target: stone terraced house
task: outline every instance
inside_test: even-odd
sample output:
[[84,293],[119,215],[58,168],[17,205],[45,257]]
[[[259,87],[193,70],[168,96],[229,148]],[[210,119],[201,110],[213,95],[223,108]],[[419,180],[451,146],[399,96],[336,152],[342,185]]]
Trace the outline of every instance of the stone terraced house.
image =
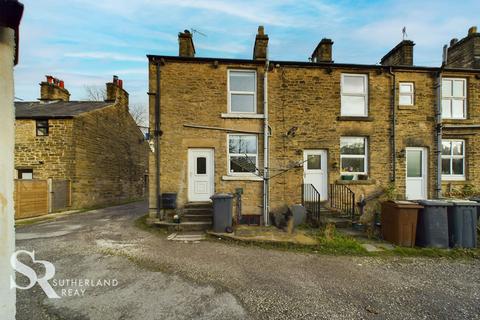
[[106,84],[106,101],[69,101],[70,94],[64,87],[64,82],[47,75],[47,81],[40,82],[41,92],[40,102],[15,102],[16,121],[15,126],[15,166],[18,179],[58,179],[71,181],[71,208],[81,208],[112,204],[145,197],[148,174],[148,154],[150,149],[135,121],[129,113],[128,104],[128,93],[124,90],[122,81],[115,77],[112,82]]
[[387,190],[404,199],[422,199],[469,191],[480,185],[480,35],[475,27],[470,28],[466,37],[460,40],[454,39],[444,49],[443,65],[439,67],[415,66],[413,56],[414,42],[404,39],[382,58],[378,65],[334,63],[332,53],[333,42],[329,39],[321,40],[308,61],[272,61],[267,58],[268,37],[260,26],[255,41],[252,59],[196,58],[192,34],[187,31],[179,33],[179,56],[148,55],[149,65],[150,124],[156,147],[150,158],[150,210],[152,218],[168,219],[160,208],[159,194],[170,192],[177,193],[177,207],[194,220],[192,213],[198,203],[207,205],[211,195],[220,192],[234,193],[241,190],[241,223],[269,223],[271,213],[284,211],[292,204],[316,202],[318,196],[322,206],[336,208],[352,214],[359,214],[358,200],[376,198]]

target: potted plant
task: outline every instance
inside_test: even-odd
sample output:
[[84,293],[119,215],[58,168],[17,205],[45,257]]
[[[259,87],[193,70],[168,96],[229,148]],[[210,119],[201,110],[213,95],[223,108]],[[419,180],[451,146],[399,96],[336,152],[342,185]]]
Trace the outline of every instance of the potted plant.
[[[341,176],[341,180],[353,180],[354,176],[353,174],[342,174]],[[347,167],[343,168],[343,172],[353,172],[353,167],[349,166],[351,167]]]

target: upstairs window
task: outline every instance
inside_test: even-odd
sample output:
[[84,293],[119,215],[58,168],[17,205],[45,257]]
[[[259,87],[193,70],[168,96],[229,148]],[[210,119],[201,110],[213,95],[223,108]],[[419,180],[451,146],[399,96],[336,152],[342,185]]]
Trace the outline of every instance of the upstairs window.
[[367,139],[364,137],[341,137],[340,142],[340,152],[341,174],[367,174]]
[[229,174],[246,174],[255,173],[258,166],[257,135],[252,135],[230,134],[228,137],[228,170]]
[[465,140],[442,140],[442,178],[446,180],[465,180]]
[[256,72],[248,70],[228,70],[228,100],[229,112],[234,113],[256,113]]
[[450,78],[443,78],[442,81],[442,118],[447,119],[466,119],[466,79]]
[[414,104],[414,83],[410,82],[403,82],[399,84],[399,105],[402,106],[413,106]]
[[48,120],[36,120],[36,135],[39,136],[48,136],[49,132],[49,127]]
[[361,74],[342,74],[341,79],[341,116],[359,116],[364,117],[368,116],[368,80],[367,75]]

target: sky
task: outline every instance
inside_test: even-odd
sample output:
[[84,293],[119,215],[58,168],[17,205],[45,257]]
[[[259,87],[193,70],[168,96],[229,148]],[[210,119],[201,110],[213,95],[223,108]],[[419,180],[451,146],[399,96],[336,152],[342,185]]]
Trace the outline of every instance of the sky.
[[470,26],[479,25],[480,0],[449,1],[435,0],[366,1],[340,0],[335,1],[319,0],[268,0],[258,1],[178,0],[174,1],[158,0],[21,0],[25,7],[21,28],[20,45],[20,63],[15,69],[16,97],[27,101],[36,100],[39,96],[39,83],[44,80],[45,75],[52,75],[65,81],[65,87],[71,92],[71,100],[81,100],[87,98],[85,86],[102,87],[116,75],[123,79],[125,88],[130,94],[130,104],[147,108],[148,75],[146,54],[178,55],[178,31],[195,29],[205,35],[194,33],[196,56],[252,59],[254,39],[259,25],[264,25],[269,38],[269,57],[273,60],[307,61],[313,50],[322,38],[330,38],[334,41],[333,56],[335,62],[375,64],[402,39],[402,28],[406,27],[408,39],[416,43],[414,50],[414,65],[437,66],[441,63],[442,47],[453,38],[464,38]]

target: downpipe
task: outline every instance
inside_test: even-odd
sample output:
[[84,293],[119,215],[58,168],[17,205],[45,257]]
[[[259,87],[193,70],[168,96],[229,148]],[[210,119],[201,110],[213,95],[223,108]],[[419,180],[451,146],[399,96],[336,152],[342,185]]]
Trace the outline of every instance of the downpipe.
[[161,213],[161,201],[160,178],[160,125],[160,82],[161,70],[160,63],[158,60],[156,63],[156,83],[155,106],[155,129],[154,133],[155,139],[155,153],[156,155],[155,160],[156,172],[155,176],[156,180],[156,211],[157,217],[161,220],[163,220],[163,216]]
[[263,89],[264,97],[263,101],[264,105],[264,127],[263,131],[264,137],[264,163],[263,186],[263,207],[264,223],[266,227],[270,224],[269,219],[269,123],[268,100],[268,71],[269,67],[268,52],[265,64],[264,78]]

